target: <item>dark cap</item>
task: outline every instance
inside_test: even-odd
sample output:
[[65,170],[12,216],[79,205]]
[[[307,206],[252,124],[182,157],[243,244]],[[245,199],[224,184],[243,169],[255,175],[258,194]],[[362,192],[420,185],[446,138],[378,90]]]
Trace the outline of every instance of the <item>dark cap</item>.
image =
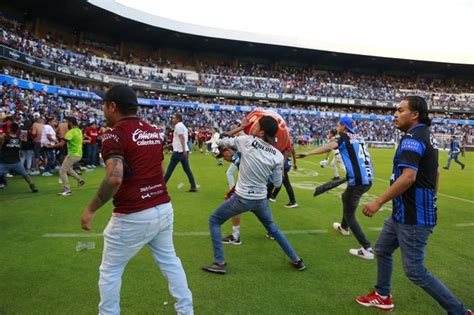
[[135,91],[127,85],[115,85],[108,89],[106,93],[102,91],[96,91],[96,94],[100,96],[104,101],[112,101],[116,103],[119,107],[124,108],[130,108],[137,107],[138,103]]
[[272,144],[276,143],[275,135],[277,134],[278,128],[278,123],[275,118],[274,118],[270,116],[263,116],[259,121],[260,128],[265,134],[264,138],[266,142]]

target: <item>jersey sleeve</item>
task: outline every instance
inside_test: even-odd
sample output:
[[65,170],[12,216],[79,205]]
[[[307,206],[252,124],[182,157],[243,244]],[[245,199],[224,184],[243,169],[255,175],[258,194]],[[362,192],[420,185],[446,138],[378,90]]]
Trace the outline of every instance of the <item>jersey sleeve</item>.
[[348,136],[344,133],[340,133],[342,134],[337,135],[334,137],[334,141],[338,144],[338,147],[341,146],[341,145],[344,141],[344,137],[346,137]]
[[101,154],[104,160],[104,161],[113,156],[117,156],[124,157],[124,147],[123,142],[119,134],[116,130],[109,130],[102,135],[102,145]]
[[187,133],[186,129],[182,123],[178,124],[176,124],[175,129],[176,129],[176,133],[179,135],[185,135]]
[[74,135],[73,134],[72,130],[68,131],[67,131],[64,137],[65,140],[70,141],[72,140]]
[[237,151],[241,151],[239,150],[238,150],[237,143],[238,137],[226,137],[228,138],[218,139],[215,143],[219,146],[228,147],[232,148],[237,149]]
[[422,158],[426,149],[426,145],[422,142],[414,138],[408,138],[402,140],[400,144],[400,161],[398,166],[403,168],[407,167],[418,171],[419,165]]

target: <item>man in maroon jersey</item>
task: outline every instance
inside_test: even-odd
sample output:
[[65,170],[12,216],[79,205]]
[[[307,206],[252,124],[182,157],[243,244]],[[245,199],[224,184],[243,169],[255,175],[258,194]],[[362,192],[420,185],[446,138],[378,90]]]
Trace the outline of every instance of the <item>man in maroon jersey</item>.
[[129,86],[117,85],[108,90],[103,97],[104,101],[103,111],[108,125],[113,128],[102,135],[102,147],[101,152],[106,165],[106,175],[97,192],[83,212],[81,219],[81,227],[86,230],[92,229],[90,223],[99,208],[113,197],[114,208],[112,217],[104,232],[104,247],[99,280],[100,297],[99,314],[120,314],[120,293],[122,273],[129,260],[138,253],[143,246],[148,245],[157,264],[168,281],[170,294],[176,299],[175,310],[180,314],[193,314],[192,295],[188,287],[185,273],[180,260],[176,255],[172,239],[173,223],[173,210],[163,177],[163,141],[158,131],[147,123],[138,119],[136,115],[137,107],[137,99],[135,93]]
[[96,158],[98,145],[97,140],[99,133],[98,129],[97,124],[94,120],[88,127],[84,129],[84,142],[86,145],[87,158],[88,160],[87,168],[95,168],[97,164],[97,160]]

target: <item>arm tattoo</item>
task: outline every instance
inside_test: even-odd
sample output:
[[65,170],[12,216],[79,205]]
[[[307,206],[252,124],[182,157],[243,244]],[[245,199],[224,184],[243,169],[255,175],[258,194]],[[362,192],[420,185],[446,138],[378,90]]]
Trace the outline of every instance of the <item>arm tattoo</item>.
[[96,194],[91,202],[91,208],[95,211],[110,200],[115,194],[118,190],[119,186],[112,184],[115,181],[121,181],[123,177],[123,162],[121,157],[110,157],[106,162],[106,175],[99,188]]

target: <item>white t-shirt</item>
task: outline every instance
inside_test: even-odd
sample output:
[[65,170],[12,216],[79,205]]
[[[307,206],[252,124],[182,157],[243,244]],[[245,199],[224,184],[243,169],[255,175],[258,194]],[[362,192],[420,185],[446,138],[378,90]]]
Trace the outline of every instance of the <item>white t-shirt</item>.
[[226,138],[218,140],[217,144],[221,146],[234,148],[241,153],[239,173],[236,188],[236,194],[245,199],[258,200],[267,198],[267,184],[270,177],[275,187],[280,187],[282,183],[283,163],[284,158],[281,152],[268,143],[257,137],[245,135],[233,138]]
[[220,136],[221,135],[217,132],[215,132],[209,141],[206,141],[206,144],[210,143],[211,144],[211,148],[213,149],[217,149],[218,147],[217,140],[219,140]]
[[184,136],[185,150],[189,152],[188,143],[187,145],[188,139],[188,130],[182,122],[178,122],[175,126],[173,134],[173,141],[172,145],[173,147],[173,151],[178,152],[183,152],[183,150],[179,136],[179,135],[183,135]]
[[[44,146],[50,144],[48,145],[52,145],[55,144],[56,140],[56,133],[52,127],[51,125],[45,124],[42,130],[41,139],[41,145]],[[54,140],[55,141],[49,141],[47,135],[50,134]]]

